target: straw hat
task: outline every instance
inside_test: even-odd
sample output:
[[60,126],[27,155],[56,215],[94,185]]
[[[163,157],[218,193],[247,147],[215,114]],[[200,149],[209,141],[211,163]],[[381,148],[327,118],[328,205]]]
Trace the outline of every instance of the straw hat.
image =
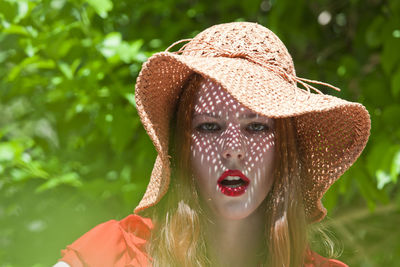
[[[144,63],[136,84],[135,98],[140,118],[158,153],[147,190],[139,204],[135,209],[135,213],[156,204],[167,191],[170,179],[170,165],[168,152],[169,124],[183,85],[191,74],[197,73],[218,83],[240,103],[255,112],[268,117],[277,118],[294,117],[303,172],[302,189],[307,218],[311,222],[320,221],[326,214],[326,210],[321,203],[321,198],[326,191],[356,160],[365,146],[369,136],[370,126],[369,114],[363,105],[343,100],[336,97],[323,94],[309,83],[324,85],[338,89],[328,84],[297,77],[295,71],[292,59],[285,46],[275,34],[259,24],[246,22],[236,22],[216,25],[205,30],[192,39],[177,52],[157,52]],[[297,84],[301,85],[304,89],[298,88]]]

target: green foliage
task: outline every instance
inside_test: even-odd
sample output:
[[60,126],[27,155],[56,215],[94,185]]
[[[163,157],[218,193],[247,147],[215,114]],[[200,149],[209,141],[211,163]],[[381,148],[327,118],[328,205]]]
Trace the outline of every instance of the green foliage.
[[[137,116],[134,98],[134,83],[143,62],[153,53],[164,49],[176,40],[187,38],[214,24],[238,20],[257,21],[277,33],[287,46],[294,59],[299,76],[327,81],[343,89],[339,94],[322,87],[323,92],[365,104],[371,115],[372,125],[370,141],[361,157],[325,195],[324,203],[333,219],[326,222],[343,242],[344,251],[342,259],[352,266],[395,266],[400,260],[398,240],[400,233],[396,224],[400,217],[398,210],[400,199],[397,182],[400,172],[400,44],[400,1],[393,0],[311,1],[270,0],[222,1],[137,0],[133,1],[89,0],[2,0],[0,4],[0,266],[48,266],[55,262],[61,249],[93,226],[108,219],[125,217],[134,208],[144,191],[155,157],[155,152]],[[326,25],[319,24],[318,19],[323,11],[329,12],[330,19]]]

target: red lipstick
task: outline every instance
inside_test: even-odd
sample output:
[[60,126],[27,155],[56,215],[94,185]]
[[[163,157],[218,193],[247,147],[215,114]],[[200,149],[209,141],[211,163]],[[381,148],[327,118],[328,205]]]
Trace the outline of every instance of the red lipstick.
[[237,196],[244,194],[250,182],[250,181],[241,171],[237,170],[227,170],[221,175],[217,182],[219,188],[223,194],[234,197]]

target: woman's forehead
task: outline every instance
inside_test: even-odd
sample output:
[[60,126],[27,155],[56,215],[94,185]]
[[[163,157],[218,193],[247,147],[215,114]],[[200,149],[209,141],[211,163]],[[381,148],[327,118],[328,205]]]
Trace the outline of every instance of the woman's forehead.
[[199,85],[199,89],[196,95],[195,102],[195,112],[197,113],[206,112],[213,113],[217,111],[226,111],[230,110],[233,111],[248,112],[252,112],[251,110],[245,107],[230,95],[227,91],[223,89],[221,85],[209,79],[204,78]]

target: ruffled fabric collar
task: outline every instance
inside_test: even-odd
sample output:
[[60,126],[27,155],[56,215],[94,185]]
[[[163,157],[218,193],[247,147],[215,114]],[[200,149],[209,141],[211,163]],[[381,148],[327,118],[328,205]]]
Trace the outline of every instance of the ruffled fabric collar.
[[146,246],[151,234],[153,227],[152,219],[144,218],[133,214],[128,216],[120,221],[112,220],[99,225],[92,229],[62,251],[62,258],[59,260],[66,262],[72,267],[128,267],[138,267],[149,266],[151,263],[151,258],[146,252]]

